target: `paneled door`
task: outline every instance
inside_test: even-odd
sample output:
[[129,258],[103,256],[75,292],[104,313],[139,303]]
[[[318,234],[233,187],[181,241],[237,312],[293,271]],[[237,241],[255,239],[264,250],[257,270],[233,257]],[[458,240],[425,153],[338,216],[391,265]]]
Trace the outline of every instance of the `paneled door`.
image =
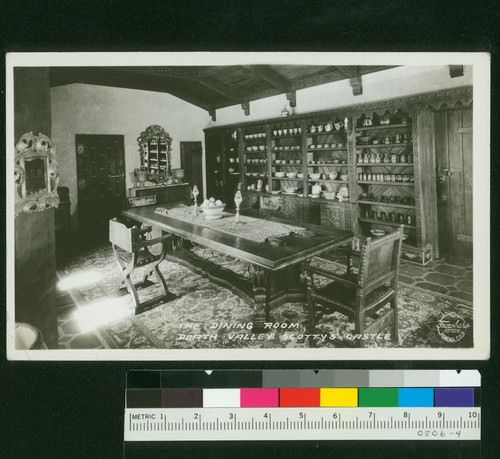
[[183,168],[185,172],[185,181],[190,184],[191,188],[196,185],[200,191],[200,195],[203,194],[203,183],[202,160],[202,144],[198,141],[194,141],[192,142],[180,142],[181,158],[181,168]]
[[109,219],[120,216],[123,206],[123,202],[125,195],[125,176],[124,137],[120,135],[76,135],[77,178],[78,182],[78,205],[79,227],[83,241],[92,245],[105,242],[109,239]]
[[435,113],[435,137],[437,192],[439,247],[440,256],[463,259],[472,259],[473,248],[472,244],[473,224],[472,174],[473,170],[473,128],[472,109],[460,109]]

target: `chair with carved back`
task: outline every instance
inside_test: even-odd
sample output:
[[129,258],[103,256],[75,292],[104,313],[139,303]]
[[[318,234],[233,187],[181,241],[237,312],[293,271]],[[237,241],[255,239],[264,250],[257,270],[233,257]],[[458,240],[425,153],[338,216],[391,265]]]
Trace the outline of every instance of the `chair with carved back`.
[[[132,294],[135,306],[135,314],[139,314],[163,302],[168,301],[175,297],[168,289],[167,284],[159,268],[160,263],[164,260],[167,254],[167,244],[172,235],[165,235],[151,239],[151,226],[145,226],[141,228],[136,226],[128,227],[115,219],[109,221],[109,235],[116,261],[121,270],[121,275],[116,287],[116,293],[126,288]],[[148,281],[148,277],[154,274],[162,289],[162,294],[141,303],[137,289],[148,287],[155,284]],[[132,271],[145,267],[150,267],[145,271],[141,282],[135,284],[131,278]],[[152,246],[160,246],[161,250],[154,251]]]
[[[403,225],[397,231],[373,240],[368,237],[361,246],[358,274],[351,273],[349,267],[346,275],[340,275],[311,263],[304,263],[303,270],[307,276],[307,293],[308,303],[309,333],[315,333],[317,307],[320,305],[330,311],[337,311],[345,315],[354,322],[354,335],[368,335],[380,333],[391,325],[392,342],[399,345],[397,300],[398,296],[398,280],[403,232]],[[362,339],[357,338],[355,344],[362,347]],[[318,280],[328,281],[319,283]]]

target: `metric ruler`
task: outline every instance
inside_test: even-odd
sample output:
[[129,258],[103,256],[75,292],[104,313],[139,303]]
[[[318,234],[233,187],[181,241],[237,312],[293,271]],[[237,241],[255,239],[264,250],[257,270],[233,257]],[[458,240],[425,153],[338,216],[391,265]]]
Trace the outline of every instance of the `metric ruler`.
[[185,408],[163,409],[125,409],[125,441],[193,441],[256,440],[349,440],[353,439],[366,440],[480,440],[480,408],[358,408],[207,408],[199,409]]

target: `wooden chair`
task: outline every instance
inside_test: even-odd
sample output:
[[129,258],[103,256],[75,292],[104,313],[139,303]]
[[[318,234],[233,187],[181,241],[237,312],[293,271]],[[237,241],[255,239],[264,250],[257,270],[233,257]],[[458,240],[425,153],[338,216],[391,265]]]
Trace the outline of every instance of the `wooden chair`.
[[[391,324],[392,338],[393,344],[399,344],[397,303],[398,291],[398,279],[403,231],[403,224],[398,230],[383,237],[373,240],[368,237],[361,247],[359,269],[357,275],[348,271],[345,275],[338,275],[326,269],[308,264],[304,264],[302,269],[307,275],[307,288],[309,327],[309,332],[314,334],[316,327],[316,308],[318,304],[346,315],[355,325],[355,334],[368,334],[379,333]],[[314,275],[319,275],[332,281],[323,286],[317,288]],[[381,315],[376,314],[390,302],[390,308]],[[361,347],[362,339],[357,339],[356,344]]]
[[[166,235],[152,239],[148,238],[152,230],[151,226],[140,228],[134,226],[130,228],[115,219],[109,221],[109,234],[115,258],[121,270],[121,276],[116,288],[117,293],[125,288],[132,294],[135,305],[135,313],[136,315],[161,303],[175,298],[175,295],[169,292],[166,282],[159,268],[159,264],[164,260],[167,254],[167,243],[172,235]],[[161,285],[163,292],[161,295],[141,303],[139,297],[137,287],[144,288],[155,284],[152,282],[148,281],[148,277],[154,273],[157,280]],[[134,284],[131,278],[132,272],[137,268],[146,266],[152,265],[151,269],[147,270],[141,282]],[[157,254],[151,252],[151,247],[157,244],[161,244],[161,252]]]

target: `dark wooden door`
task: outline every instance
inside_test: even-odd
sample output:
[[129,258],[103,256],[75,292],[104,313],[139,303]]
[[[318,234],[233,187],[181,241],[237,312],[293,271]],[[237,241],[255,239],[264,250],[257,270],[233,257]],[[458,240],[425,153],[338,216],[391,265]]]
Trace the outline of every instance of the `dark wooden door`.
[[202,160],[202,146],[201,142],[180,142],[181,156],[181,168],[183,168],[185,172],[185,181],[190,184],[191,188],[196,185],[200,192],[200,196],[203,192],[203,183]]
[[440,256],[464,259],[472,259],[473,216],[472,197],[473,148],[472,143],[472,109],[461,109],[435,113],[435,124],[437,195],[439,246]]
[[123,200],[125,196],[125,176],[124,137],[120,135],[76,135],[77,176],[78,182],[78,205],[79,225],[82,241],[90,244],[103,243],[109,239],[109,219],[120,216],[123,206]]

